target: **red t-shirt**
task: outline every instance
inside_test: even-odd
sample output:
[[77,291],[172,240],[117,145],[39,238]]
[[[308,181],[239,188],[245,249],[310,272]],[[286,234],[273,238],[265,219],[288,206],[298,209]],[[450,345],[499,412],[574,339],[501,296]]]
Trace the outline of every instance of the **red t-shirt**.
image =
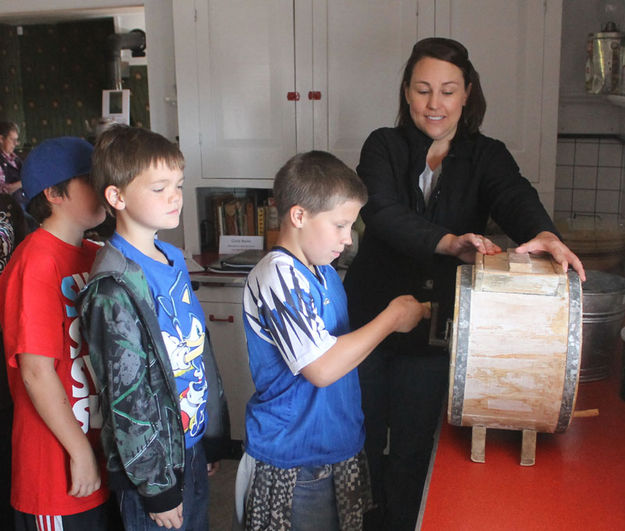
[[[30,235],[18,246],[5,270],[0,276],[0,324],[3,334],[9,384],[14,404],[14,415],[12,441],[12,472],[11,503],[17,510],[31,514],[67,515],[86,511],[103,503],[109,496],[105,487],[86,497],[77,498],[66,494],[72,488],[68,454],[40,417],[27,394],[18,366],[20,352],[55,358],[55,369],[64,388],[75,416],[94,447],[100,449],[100,430],[102,419],[97,395],[86,364],[88,349],[81,336],[75,300],[79,291],[85,284],[98,247],[94,242],[84,241],[81,248],[64,242],[43,229],[39,229]],[[97,452],[99,462],[103,463],[101,452]]]

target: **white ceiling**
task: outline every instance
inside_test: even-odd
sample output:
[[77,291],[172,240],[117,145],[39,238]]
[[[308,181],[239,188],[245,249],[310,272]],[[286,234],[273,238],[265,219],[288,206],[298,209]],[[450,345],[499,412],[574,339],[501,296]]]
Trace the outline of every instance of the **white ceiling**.
[[18,26],[18,25],[41,24],[50,24],[75,20],[93,18],[112,17],[120,15],[137,14],[144,12],[144,6],[131,6],[129,7],[121,7],[82,9],[73,9],[15,13],[7,15],[0,14],[0,23]]

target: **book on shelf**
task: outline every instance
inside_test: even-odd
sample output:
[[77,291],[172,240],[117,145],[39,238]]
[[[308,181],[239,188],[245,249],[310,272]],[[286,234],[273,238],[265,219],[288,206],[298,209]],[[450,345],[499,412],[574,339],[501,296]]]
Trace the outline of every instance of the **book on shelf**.
[[259,235],[256,228],[256,217],[255,213],[254,204],[251,199],[247,199],[245,203],[246,232],[245,236],[246,235]]
[[[234,198],[233,194],[229,193],[210,195],[205,204],[207,217],[204,221],[206,222],[204,226],[205,236],[204,241],[207,249],[214,249],[218,247],[219,243],[219,238],[225,231],[223,205]],[[207,234],[210,230],[211,235]]]
[[262,205],[257,207],[257,234],[264,237],[265,231],[265,215],[266,207]]
[[220,235],[231,235],[252,236],[257,235],[255,207],[254,202],[249,198],[237,198],[223,203],[221,214],[223,218],[220,225],[221,229]]
[[269,250],[270,250],[276,245],[279,235],[279,230],[266,230],[265,237],[265,248]]
[[275,201],[273,197],[269,197],[267,201],[266,214],[266,230],[279,230],[279,219],[277,207]]
[[223,205],[224,225],[225,231],[221,234],[228,235],[239,235],[238,225],[237,220],[237,200],[233,200],[228,202]]
[[269,197],[261,202],[257,194],[250,194],[246,196],[237,196],[233,193],[211,195],[206,204],[207,219],[203,221],[202,231],[206,234],[210,230],[214,237],[204,237],[204,241],[211,242],[211,249],[218,249],[221,236],[260,236],[267,237],[268,230],[273,235],[279,228],[279,221],[277,209],[274,199]]

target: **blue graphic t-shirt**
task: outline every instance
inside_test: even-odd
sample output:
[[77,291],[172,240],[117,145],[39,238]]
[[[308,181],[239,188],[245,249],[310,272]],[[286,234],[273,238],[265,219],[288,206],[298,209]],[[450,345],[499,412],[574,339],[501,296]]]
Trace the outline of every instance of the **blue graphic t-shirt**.
[[155,240],[155,245],[167,257],[169,264],[159,262],[143,254],[118,234],[116,232],[110,241],[125,257],[136,263],[142,268],[154,300],[158,319],[173,371],[179,396],[184,431],[186,448],[190,448],[200,440],[205,430],[208,420],[206,416],[207,385],[202,354],[204,349],[205,333],[205,320],[201,306],[192,290],[191,283],[182,253],[175,247],[165,242]]
[[349,332],[346,295],[339,276],[331,266],[317,266],[315,274],[285,250],[274,250],[261,260],[248,276],[244,292],[244,324],[248,347],[250,368],[256,391],[248,403],[246,411],[246,451],[254,458],[281,468],[300,466],[316,466],[340,462],[356,455],[364,445],[364,423],[358,377],[356,368],[326,388],[315,387],[299,371],[326,353],[336,342],[337,337]]

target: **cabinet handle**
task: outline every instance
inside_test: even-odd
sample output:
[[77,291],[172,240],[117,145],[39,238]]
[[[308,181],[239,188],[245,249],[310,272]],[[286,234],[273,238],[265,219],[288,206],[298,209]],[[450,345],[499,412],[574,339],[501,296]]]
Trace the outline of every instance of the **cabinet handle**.
[[292,92],[287,92],[287,100],[292,101],[298,101],[300,100],[300,96],[299,92],[294,91]]
[[209,321],[212,322],[226,322],[233,323],[235,318],[231,315],[225,318],[218,318],[213,315],[214,314],[209,314]]
[[320,91],[309,91],[308,95],[308,99],[311,100],[321,100],[321,96],[322,96]]

